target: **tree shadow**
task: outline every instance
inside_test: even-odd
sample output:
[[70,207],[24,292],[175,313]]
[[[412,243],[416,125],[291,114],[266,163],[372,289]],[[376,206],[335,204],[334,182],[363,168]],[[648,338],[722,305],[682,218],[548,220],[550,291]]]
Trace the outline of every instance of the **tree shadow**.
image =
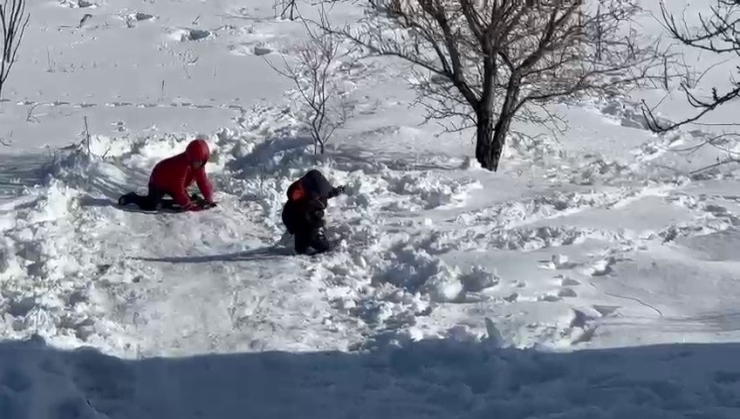
[[396,152],[392,153],[372,152],[368,151],[356,146],[346,145],[343,145],[327,150],[327,156],[333,159],[337,165],[351,171],[360,168],[368,172],[376,172],[383,166],[395,171],[430,171],[434,170],[445,171],[461,171],[463,160],[451,159],[447,161],[441,161],[439,155],[416,155],[410,154],[406,156],[400,155]]
[[50,347],[39,339],[0,342],[0,412],[4,419],[39,418],[191,419],[200,418],[237,419],[247,418],[274,419],[381,418],[436,419],[462,418],[479,419],[581,418],[620,419],[627,417],[652,419],[675,418],[727,419],[740,417],[740,367],[733,362],[740,353],[740,344],[732,343],[664,345],[554,353],[492,348],[484,343],[447,340],[424,340],[362,352],[320,351],[304,352],[267,351],[129,360],[112,357],[91,349],[65,351]]

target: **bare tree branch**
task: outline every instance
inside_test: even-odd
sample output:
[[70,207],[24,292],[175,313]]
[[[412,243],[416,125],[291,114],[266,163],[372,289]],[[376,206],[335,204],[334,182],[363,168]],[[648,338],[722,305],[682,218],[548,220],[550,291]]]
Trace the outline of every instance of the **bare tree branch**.
[[7,147],[13,146],[12,145],[13,130],[12,130],[7,134],[7,138],[1,137],[0,138],[0,145]]
[[[720,55],[727,55],[740,56],[740,0],[715,0],[716,4],[710,8],[709,16],[700,14],[698,28],[690,29],[684,17],[680,24],[674,15],[670,14],[665,5],[661,2],[661,14],[663,26],[673,38],[686,46]],[[735,99],[740,97],[740,83],[730,78],[731,87],[722,93],[717,87],[711,87],[711,95],[707,98],[701,98],[689,90],[710,70],[708,68],[695,83],[687,76],[681,82],[680,88],[683,92],[688,103],[698,110],[695,115],[676,122],[669,122],[658,119],[655,115],[655,108],[650,108],[643,101],[643,111],[650,129],[658,134],[670,131],[685,125],[695,123],[719,107]],[[740,71],[740,66],[735,68]]]
[[[697,111],[693,115],[677,121],[671,121],[655,116],[660,103],[650,108],[643,100],[643,114],[648,124],[649,129],[656,133],[665,133],[687,125],[722,126],[734,126],[738,123],[703,123],[699,121],[718,108],[740,97],[740,83],[730,74],[729,79],[729,86],[722,91],[716,86],[711,86],[709,95],[702,97],[691,91],[698,87],[706,74],[717,66],[740,56],[740,0],[714,0],[715,4],[711,6],[708,15],[699,14],[697,27],[690,28],[685,16],[679,20],[669,12],[664,3],[661,2],[661,22],[670,36],[684,46],[704,52],[709,52],[718,57],[729,56],[727,59],[706,69],[695,80],[688,72],[682,79],[678,90],[683,92],[686,101]],[[739,134],[731,132],[723,132],[687,149],[674,151],[688,151],[692,153],[710,145],[726,154],[726,158],[718,158],[716,163],[696,170],[692,174],[708,171],[727,164],[740,162],[740,158],[730,145],[737,145]],[[735,71],[740,71],[740,66],[735,66]]]
[[[268,65],[281,75],[293,81],[299,94],[309,111],[308,124],[315,147],[315,151],[323,154],[325,150],[325,145],[331,138],[336,130],[342,126],[348,119],[349,111],[338,84],[332,77],[335,67],[340,57],[340,43],[337,37],[323,33],[317,33],[309,27],[307,20],[299,16],[307,32],[308,40],[300,43],[296,49],[297,55],[297,62],[291,65],[283,55],[283,68],[278,68],[267,59]],[[322,24],[328,24],[327,18],[322,5],[321,20]]]
[[27,26],[30,17],[25,10],[26,4],[26,0],[1,0],[4,2],[0,6],[0,36],[2,36],[2,54],[0,57],[0,97],[2,97],[2,89],[8,79],[10,72],[16,61],[16,55]]
[[375,14],[364,19],[355,27],[321,27],[329,34],[341,36],[364,48],[368,56],[398,57],[410,64],[420,82],[416,82],[417,99],[427,110],[426,120],[461,120],[451,130],[476,127],[476,160],[486,169],[497,171],[507,135],[514,121],[544,124],[555,130],[563,126],[546,110],[546,105],[586,95],[614,95],[635,86],[656,88],[664,84],[667,77],[664,70],[670,57],[657,42],[643,39],[628,26],[634,16],[641,11],[634,0],[393,0],[386,16]]
[[282,19],[286,18],[287,13],[289,20],[293,21],[298,13],[297,0],[275,0],[273,7],[276,17],[278,10],[282,10],[279,15]]

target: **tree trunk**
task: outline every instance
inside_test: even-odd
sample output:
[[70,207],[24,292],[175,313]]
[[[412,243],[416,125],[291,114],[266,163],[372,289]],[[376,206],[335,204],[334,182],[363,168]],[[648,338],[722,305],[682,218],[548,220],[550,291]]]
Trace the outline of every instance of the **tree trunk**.
[[476,132],[476,150],[475,155],[476,159],[484,169],[496,171],[489,157],[493,155],[491,147],[493,145],[494,129],[494,121],[490,112],[482,111],[477,111]]
[[496,172],[498,168],[505,145],[506,138],[517,109],[517,103],[520,90],[520,78],[514,73],[510,78],[507,88],[506,96],[501,108],[497,121],[493,125],[493,109],[488,106],[482,106],[477,112],[477,135],[476,158],[481,164],[484,169]]
[[513,117],[513,115],[502,115],[497,122],[494,128],[493,138],[491,140],[491,145],[490,149],[491,153],[489,157],[492,169],[489,170],[497,171],[504,149],[507,135],[509,131]]
[[481,165],[485,169],[496,172],[498,168],[505,145],[507,134],[510,128],[513,117],[512,115],[502,115],[494,125],[492,115],[481,115],[478,119],[476,130],[476,159]]

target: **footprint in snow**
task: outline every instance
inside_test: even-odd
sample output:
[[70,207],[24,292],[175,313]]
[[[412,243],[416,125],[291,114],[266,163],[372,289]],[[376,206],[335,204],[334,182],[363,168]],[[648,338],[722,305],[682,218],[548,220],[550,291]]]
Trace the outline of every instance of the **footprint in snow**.
[[562,288],[562,289],[558,291],[558,296],[562,298],[574,298],[578,296],[577,292],[571,288]]
[[551,302],[555,302],[562,301],[563,297],[561,297],[558,292],[557,294],[544,294],[537,298],[538,301]]
[[614,264],[614,260],[611,258],[601,260],[595,263],[592,267],[587,270],[591,276],[605,276],[609,274],[613,271],[612,266]]
[[149,14],[140,12],[136,12],[128,16],[133,20],[137,21],[154,20],[156,17],[153,15]]
[[707,212],[716,217],[728,217],[732,215],[729,210],[725,207],[720,205],[712,204],[708,204],[704,207],[704,211]]
[[579,309],[572,309],[572,317],[567,328],[564,331],[566,336],[570,341],[570,345],[575,345],[590,342],[593,338],[598,328],[597,322],[619,308],[619,306],[592,306]]
[[91,0],[60,0],[60,5],[65,6],[71,8],[95,8],[98,6]]
[[555,254],[557,255],[552,255],[551,260],[540,261],[540,267],[544,269],[557,270],[565,270],[572,269],[578,266],[578,263],[570,262],[568,256],[561,254]]
[[605,317],[609,316],[615,312],[622,307],[615,305],[592,305],[591,307],[603,317]]
[[518,293],[514,292],[503,298],[506,302],[512,303],[518,301],[518,300],[520,296]]
[[206,39],[213,36],[212,31],[201,29],[178,29],[170,33],[170,37],[175,40],[182,42],[194,41],[198,41]]
[[714,374],[714,381],[719,384],[727,384],[736,385],[740,380],[740,371],[716,371]]
[[556,284],[561,287],[554,296],[551,294],[540,298],[540,300],[549,301],[559,301],[565,298],[574,298],[578,296],[577,291],[572,288],[581,285],[580,282],[569,277],[562,275],[555,276]]
[[26,374],[19,369],[12,367],[3,372],[0,382],[0,387],[5,387],[16,393],[21,393],[29,389],[32,385],[32,379]]
[[592,323],[597,318],[575,308],[573,311],[573,317],[569,325],[568,335],[569,335],[571,345],[575,345],[591,341],[596,332],[597,326]]
[[566,287],[578,286],[582,284],[578,281],[566,276],[559,276],[561,285],[561,286]]
[[574,298],[578,296],[577,292],[573,288],[563,287],[556,292],[544,294],[538,297],[538,301],[552,302],[556,302],[561,301],[565,298]]
[[232,54],[242,56],[262,56],[270,54],[274,52],[273,48],[263,44],[245,43],[231,45],[227,48]]

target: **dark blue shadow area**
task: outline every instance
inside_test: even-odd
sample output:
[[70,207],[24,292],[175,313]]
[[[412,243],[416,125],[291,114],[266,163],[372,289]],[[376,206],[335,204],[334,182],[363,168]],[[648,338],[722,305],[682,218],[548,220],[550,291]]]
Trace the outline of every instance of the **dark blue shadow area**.
[[111,202],[116,202],[121,195],[128,192],[135,192],[146,193],[151,168],[144,170],[128,167],[116,158],[103,159],[99,157],[88,157],[84,150],[78,149],[74,145],[58,151],[58,156],[44,170],[53,173],[55,178],[62,180],[67,184],[86,192],[90,195],[90,199],[82,204],[89,206],[107,206]]
[[[0,197],[7,196],[17,196],[24,187],[31,187],[43,184],[45,176],[45,166],[51,158],[47,153],[37,152],[24,154],[12,153],[0,153]],[[6,151],[1,148],[0,151]]]
[[36,341],[0,343],[0,415],[3,419],[36,418],[70,419],[79,418],[182,419],[299,418],[303,419],[368,418],[439,419],[460,418],[513,419],[552,418],[575,419],[627,418],[642,419],[726,419],[740,417],[740,344],[693,344],[652,346],[605,350],[587,350],[561,354],[487,348],[483,344],[430,340],[363,353],[325,352],[292,353],[263,352],[133,360],[122,360],[90,350],[60,351]]

